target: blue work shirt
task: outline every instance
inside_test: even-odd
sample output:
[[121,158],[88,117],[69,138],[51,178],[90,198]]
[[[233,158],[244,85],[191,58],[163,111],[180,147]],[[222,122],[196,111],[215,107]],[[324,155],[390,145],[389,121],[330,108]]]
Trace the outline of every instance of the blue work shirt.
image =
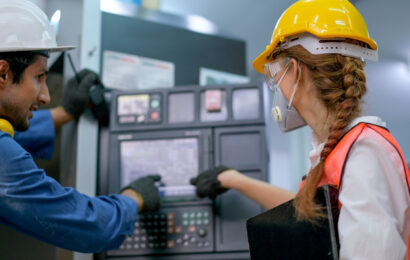
[[71,250],[81,252],[101,252],[119,247],[126,235],[132,234],[139,207],[135,201],[127,197],[119,195],[101,196],[91,198],[70,187],[63,187],[53,179],[47,176],[44,171],[36,166],[31,155],[25,150],[7,133],[0,131],[0,222],[48,243]]
[[49,109],[45,109],[43,110],[33,111],[33,116],[30,120],[30,126],[28,130],[23,132],[15,131],[14,139],[27,151],[35,158],[46,159],[51,159],[53,154],[55,139],[55,133],[54,122]]

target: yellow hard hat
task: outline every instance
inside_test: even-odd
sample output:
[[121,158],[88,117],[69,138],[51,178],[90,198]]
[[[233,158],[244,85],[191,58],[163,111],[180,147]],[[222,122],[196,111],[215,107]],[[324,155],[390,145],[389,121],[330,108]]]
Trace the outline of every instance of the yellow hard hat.
[[278,21],[273,32],[271,42],[262,53],[254,60],[253,65],[254,69],[263,74],[265,65],[271,58],[269,56],[280,42],[284,42],[290,36],[301,34],[308,33],[319,38],[342,38],[356,40],[367,44],[373,52],[377,50],[377,44],[369,35],[367,27],[363,18],[356,8],[348,0],[299,0],[288,8],[281,16]]

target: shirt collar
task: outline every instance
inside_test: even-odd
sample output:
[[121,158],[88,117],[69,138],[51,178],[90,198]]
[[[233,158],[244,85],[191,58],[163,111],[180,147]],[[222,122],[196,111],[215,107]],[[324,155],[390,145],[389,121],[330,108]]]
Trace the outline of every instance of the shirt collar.
[[[323,149],[325,142],[321,143],[319,143],[319,139],[317,135],[313,132],[312,135],[312,144],[313,148],[310,152],[309,154],[309,158],[311,163],[311,167],[312,167],[316,166],[319,162],[320,158],[320,154]],[[356,118],[350,123],[348,125],[345,129],[343,133],[344,134],[358,124],[362,122],[377,125],[382,127],[386,127],[386,122],[382,121],[379,117],[375,116],[362,116]]]

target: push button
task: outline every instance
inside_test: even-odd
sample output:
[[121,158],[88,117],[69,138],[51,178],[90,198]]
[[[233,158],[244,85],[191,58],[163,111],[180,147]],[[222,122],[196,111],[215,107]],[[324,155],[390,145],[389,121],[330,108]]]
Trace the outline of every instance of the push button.
[[207,234],[207,232],[205,228],[199,228],[197,232],[200,237],[205,237]]
[[159,100],[152,100],[151,103],[151,108],[155,108],[154,109],[159,107],[160,103]]
[[167,240],[167,247],[169,248],[173,248],[175,246],[175,242],[173,240],[169,240],[168,242]]
[[188,229],[188,231],[192,233],[196,231],[196,227],[194,226],[189,226]]
[[207,90],[205,93],[205,102],[206,110],[209,112],[220,112],[221,110],[222,105],[221,94],[221,90]]
[[155,111],[151,113],[151,119],[155,121],[158,121],[160,117],[160,116],[159,112]]
[[182,227],[180,226],[176,226],[175,229],[175,233],[180,234],[182,231]]

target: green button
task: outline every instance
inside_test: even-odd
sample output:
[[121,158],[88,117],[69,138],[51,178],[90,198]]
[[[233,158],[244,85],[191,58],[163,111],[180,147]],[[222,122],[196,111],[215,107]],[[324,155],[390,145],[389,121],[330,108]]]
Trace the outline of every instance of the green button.
[[158,108],[160,104],[158,100],[152,100],[151,103],[151,107],[154,108]]

